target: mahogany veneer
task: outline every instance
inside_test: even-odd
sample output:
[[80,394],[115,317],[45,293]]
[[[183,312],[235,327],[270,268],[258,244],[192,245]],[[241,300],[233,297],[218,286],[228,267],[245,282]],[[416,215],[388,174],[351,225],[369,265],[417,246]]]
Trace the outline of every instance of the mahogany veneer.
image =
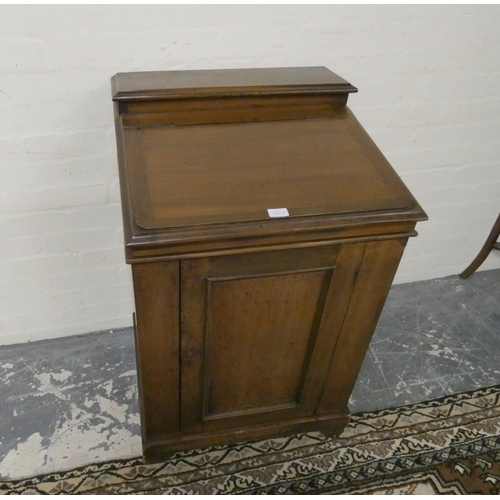
[[136,306],[136,343],[144,453],[147,460],[156,461],[174,451],[315,429],[337,434],[348,422],[347,403],[408,238],[416,235],[415,224],[427,216],[345,104],[349,93],[357,89],[325,68],[282,68],[275,69],[121,73],[112,78],[127,262],[132,265]]

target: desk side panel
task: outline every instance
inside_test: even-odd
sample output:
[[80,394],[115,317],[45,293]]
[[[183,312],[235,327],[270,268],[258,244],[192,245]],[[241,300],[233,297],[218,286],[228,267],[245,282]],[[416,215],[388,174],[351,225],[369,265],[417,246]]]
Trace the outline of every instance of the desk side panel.
[[137,333],[137,356],[141,377],[139,392],[141,399],[142,424],[145,428],[144,436],[146,441],[179,434],[180,430],[179,419],[179,286],[179,261],[171,261],[143,264],[136,264],[132,266],[136,307]]
[[373,242],[367,244],[361,265],[355,279],[354,288],[345,316],[323,391],[323,395],[317,411],[317,416],[337,413],[345,409],[377,324],[407,242],[407,238]]

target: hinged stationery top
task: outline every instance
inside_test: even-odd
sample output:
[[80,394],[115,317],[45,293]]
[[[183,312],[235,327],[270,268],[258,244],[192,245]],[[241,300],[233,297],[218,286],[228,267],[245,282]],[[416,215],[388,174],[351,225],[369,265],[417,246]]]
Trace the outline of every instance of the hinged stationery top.
[[119,73],[112,80],[113,101],[118,101],[173,99],[201,97],[282,95],[321,94],[332,94],[357,92],[356,88],[334,73],[324,67],[308,67],[302,68],[229,69],[225,70],[197,70]]
[[299,227],[337,227],[344,225],[422,220],[427,217],[409,191],[345,104],[348,93],[357,90],[347,82],[325,68],[284,68],[278,69],[159,72],[118,74],[113,79],[120,172],[127,241],[129,245],[177,241],[195,241],[201,238],[250,237],[269,229],[296,234]]

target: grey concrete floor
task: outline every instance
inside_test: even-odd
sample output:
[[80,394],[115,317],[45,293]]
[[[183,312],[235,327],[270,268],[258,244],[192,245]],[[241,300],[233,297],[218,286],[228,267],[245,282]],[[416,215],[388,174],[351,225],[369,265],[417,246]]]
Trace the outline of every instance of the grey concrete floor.
[[[0,347],[0,479],[12,479],[65,469],[98,461],[141,455],[134,345],[131,328],[56,340]],[[475,273],[468,281],[455,277],[393,286],[351,398],[350,409],[353,413],[378,409],[430,399],[466,390],[500,384],[500,270]]]
[[352,412],[368,411],[422,401],[477,388],[500,384],[500,270],[476,272],[467,280],[454,277],[393,286],[374,335],[351,397],[350,408]]

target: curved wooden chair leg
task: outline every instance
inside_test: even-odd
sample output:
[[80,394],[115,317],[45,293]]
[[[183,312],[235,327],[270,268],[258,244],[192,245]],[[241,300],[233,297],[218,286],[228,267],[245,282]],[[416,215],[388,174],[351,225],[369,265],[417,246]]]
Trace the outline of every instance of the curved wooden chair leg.
[[494,248],[500,249],[497,243],[496,243],[500,235],[500,215],[499,215],[485,243],[480,251],[476,257],[472,262],[459,276],[464,279],[468,278],[472,274],[473,274],[489,255],[490,251]]

